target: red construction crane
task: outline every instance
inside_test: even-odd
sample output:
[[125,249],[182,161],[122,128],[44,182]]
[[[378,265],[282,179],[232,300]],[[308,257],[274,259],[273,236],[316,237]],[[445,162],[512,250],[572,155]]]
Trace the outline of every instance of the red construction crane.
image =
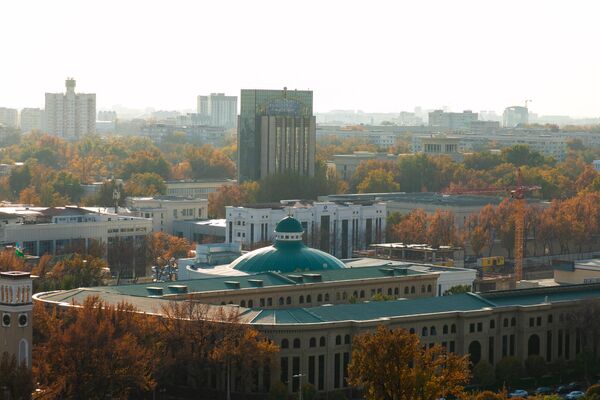
[[443,194],[477,194],[496,193],[503,192],[510,193],[515,205],[515,225],[514,276],[516,282],[522,280],[523,268],[524,235],[525,233],[525,208],[526,204],[525,197],[525,193],[534,191],[541,190],[541,186],[536,185],[530,186],[523,185],[522,180],[522,176],[520,168],[516,168],[516,185],[512,187],[499,188],[497,187],[490,187],[482,189],[465,190],[457,189],[447,189]]

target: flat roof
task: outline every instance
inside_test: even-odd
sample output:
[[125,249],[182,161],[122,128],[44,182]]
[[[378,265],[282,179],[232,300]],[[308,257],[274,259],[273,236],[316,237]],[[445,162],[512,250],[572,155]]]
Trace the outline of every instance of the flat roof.
[[[481,311],[505,307],[524,307],[589,299],[600,298],[600,284],[597,283],[500,291],[481,294],[469,293],[438,297],[431,297],[378,302],[372,301],[353,304],[325,305],[304,308],[300,307],[283,309],[251,309],[229,306],[240,310],[242,321],[258,325],[279,325],[333,323],[339,322],[368,321],[407,316],[458,312]],[[36,299],[44,301],[71,304],[80,304],[88,295],[96,295],[113,305],[126,300],[144,312],[160,312],[161,307],[169,302],[167,298],[125,296],[109,291],[107,286],[101,288],[77,289],[36,294]],[[158,285],[153,283],[153,287]]]

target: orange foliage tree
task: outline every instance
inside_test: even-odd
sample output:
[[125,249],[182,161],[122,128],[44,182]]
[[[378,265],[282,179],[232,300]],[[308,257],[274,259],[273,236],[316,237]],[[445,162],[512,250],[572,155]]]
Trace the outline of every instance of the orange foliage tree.
[[349,383],[364,389],[366,399],[373,400],[433,400],[450,395],[457,396],[463,392],[463,385],[467,383],[470,377],[469,362],[468,356],[461,356],[447,352],[440,344],[427,348],[421,345],[417,336],[402,329],[391,330],[381,324],[375,332],[362,334],[353,339],[352,360],[348,367]]

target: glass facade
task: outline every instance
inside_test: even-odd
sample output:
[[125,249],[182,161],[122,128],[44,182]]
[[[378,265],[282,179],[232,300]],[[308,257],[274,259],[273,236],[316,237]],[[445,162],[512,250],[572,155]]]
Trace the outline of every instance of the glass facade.
[[[296,132],[291,130],[292,124],[281,125],[281,121],[290,118],[304,120],[309,118],[314,120],[313,111],[313,95],[312,91],[285,90],[242,90],[240,98],[240,115],[238,125],[238,178],[240,182],[251,180],[257,180],[261,178],[261,159],[265,157],[273,157],[276,165],[275,170],[294,169],[299,171],[301,162],[298,156],[301,152],[307,160],[312,152],[308,145],[290,146],[290,143],[297,143],[301,136],[299,123]],[[273,127],[276,139],[273,154],[269,154],[261,140],[262,123],[269,123],[273,120],[280,126]],[[304,134],[304,143],[314,145],[315,141],[310,139],[308,129]],[[266,116],[275,118],[262,119]],[[314,147],[312,153],[314,158]]]

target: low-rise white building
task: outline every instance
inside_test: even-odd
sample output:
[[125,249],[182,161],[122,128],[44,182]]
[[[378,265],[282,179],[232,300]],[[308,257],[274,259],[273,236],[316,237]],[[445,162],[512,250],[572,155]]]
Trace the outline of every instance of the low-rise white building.
[[148,219],[98,212],[88,209],[75,206],[57,207],[32,207],[17,205],[6,207],[0,207],[0,245],[19,245],[27,255],[41,256],[45,254],[56,255],[67,253],[71,249],[87,249],[96,244],[103,246],[105,255],[112,244],[120,239],[142,242],[152,228],[152,221]]
[[196,198],[164,195],[165,196],[145,197],[128,197],[126,200],[126,205],[131,213],[136,216],[144,218],[150,218],[152,221],[152,230],[155,232],[165,232],[169,234],[174,234],[173,225],[175,221],[184,220],[193,220],[206,218],[208,211],[208,200]]
[[281,203],[250,205],[246,207],[226,206],[226,243],[239,242],[250,248],[263,244],[269,243],[273,240],[275,226],[285,215],[290,215],[299,220],[304,230],[303,240],[307,245],[327,252],[339,258],[351,258],[354,251],[366,249],[371,243],[381,243],[385,241],[386,207],[385,203],[371,202],[354,203],[350,202],[313,201],[282,200]]

